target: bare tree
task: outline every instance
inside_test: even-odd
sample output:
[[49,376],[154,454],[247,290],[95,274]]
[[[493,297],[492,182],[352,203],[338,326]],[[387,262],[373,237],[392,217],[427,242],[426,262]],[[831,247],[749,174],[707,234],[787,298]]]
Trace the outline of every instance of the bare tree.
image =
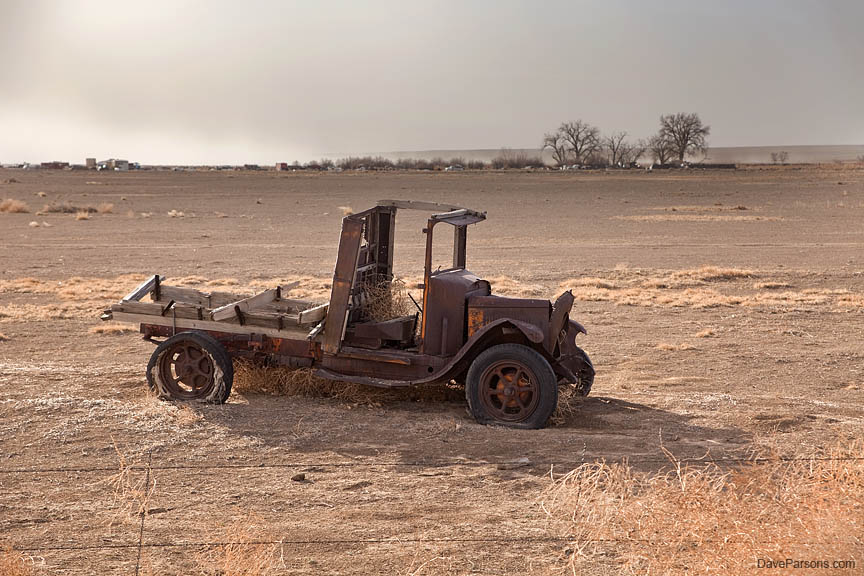
[[647,147],[656,162],[662,165],[667,163],[673,153],[671,144],[661,130],[661,132],[651,137],[647,143]]
[[633,143],[625,141],[622,145],[619,155],[620,162],[624,166],[628,166],[636,162],[644,155],[648,148],[648,144],[643,138]]
[[673,154],[678,157],[679,162],[683,163],[685,155],[707,151],[706,138],[710,133],[710,126],[704,125],[697,113],[678,113],[676,114],[662,115],[660,119],[661,127],[660,132],[670,144]]
[[627,145],[625,140],[627,133],[623,131],[611,134],[603,139],[603,145],[609,152],[610,162],[612,166],[616,166],[621,160],[621,153]]
[[559,129],[569,148],[573,158],[576,163],[581,164],[599,150],[600,146],[600,136],[599,129],[581,120],[562,123]]
[[778,152],[771,152],[771,159],[773,164],[781,164],[785,165],[788,159],[788,152],[784,151]]
[[567,164],[568,156],[568,147],[566,139],[564,137],[563,133],[560,129],[554,132],[545,134],[543,140],[543,145],[540,151],[548,149],[552,151],[553,158],[557,167],[561,167]]

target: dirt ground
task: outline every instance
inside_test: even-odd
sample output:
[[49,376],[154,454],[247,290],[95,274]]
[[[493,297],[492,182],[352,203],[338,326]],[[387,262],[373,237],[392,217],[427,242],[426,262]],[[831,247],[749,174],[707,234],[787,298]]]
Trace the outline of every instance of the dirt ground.
[[[758,450],[801,456],[864,434],[864,337],[864,170],[836,166],[706,172],[552,173],[113,173],[0,170],[0,198],[24,201],[29,213],[0,213],[0,545],[22,549],[47,574],[186,573],[210,569],[227,556],[277,548],[281,572],[303,574],[559,573],[568,555],[567,543],[548,523],[537,499],[554,473],[568,471],[582,461],[628,459],[641,471],[666,466],[661,445],[680,458],[739,458]],[[469,230],[468,268],[492,281],[494,293],[553,297],[570,288],[578,299],[571,314],[589,329],[579,340],[598,368],[594,391],[557,424],[537,432],[478,426],[458,396],[442,402],[409,395],[370,402],[235,393],[225,406],[173,405],[147,394],[143,371],[153,347],[133,332],[94,333],[100,312],[150,274],[162,273],[171,281],[250,290],[297,278],[305,280],[296,295],[326,299],[343,209],[361,210],[384,198],[435,200],[488,211],[488,220]],[[422,273],[422,216],[400,211],[396,271],[410,281]],[[47,210],[47,205],[102,208],[83,219]],[[237,540],[253,543],[239,549],[205,545]]]

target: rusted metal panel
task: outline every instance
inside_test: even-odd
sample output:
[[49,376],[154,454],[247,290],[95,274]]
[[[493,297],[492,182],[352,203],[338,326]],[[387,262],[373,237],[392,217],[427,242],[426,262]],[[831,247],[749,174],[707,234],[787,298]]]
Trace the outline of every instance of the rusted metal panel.
[[424,302],[425,332],[423,338],[423,353],[444,356],[455,354],[463,344],[467,336],[465,328],[466,324],[466,300],[471,293],[483,293],[489,285],[467,270],[449,270],[432,274],[425,287],[424,294]]
[[524,322],[537,326],[543,331],[544,337],[548,329],[551,310],[551,304],[548,300],[536,299],[507,298],[493,295],[491,296],[472,296],[468,302],[469,336],[481,327],[497,320],[507,318]]
[[467,226],[455,226],[454,231],[453,258],[453,269],[464,269],[466,265],[467,237]]
[[552,355],[559,335],[566,326],[568,315],[573,306],[574,300],[573,294],[568,290],[561,294],[556,300],[552,307],[547,335],[546,334],[545,346],[548,353]]
[[334,274],[327,320],[324,331],[323,350],[331,355],[338,352],[343,338],[348,318],[349,306],[349,301],[352,291],[356,271],[363,228],[363,220],[350,217],[345,217],[342,222],[342,232]]

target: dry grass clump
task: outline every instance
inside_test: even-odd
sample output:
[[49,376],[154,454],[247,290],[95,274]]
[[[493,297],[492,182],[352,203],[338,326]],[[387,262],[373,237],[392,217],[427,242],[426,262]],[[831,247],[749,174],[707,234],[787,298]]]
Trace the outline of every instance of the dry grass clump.
[[261,519],[249,514],[226,529],[214,539],[224,543],[196,552],[195,559],[199,569],[204,574],[217,574],[221,576],[265,576],[278,573],[283,573],[286,568],[282,546]]
[[767,281],[762,282],[757,282],[753,284],[753,289],[758,290],[774,290],[784,288],[789,288],[792,286],[790,284],[783,282]]
[[584,397],[579,394],[577,390],[577,386],[573,384],[567,384],[558,386],[558,401],[555,410],[550,418],[551,425],[560,426],[566,424],[567,422],[576,420],[582,405]]
[[221,278],[217,279],[206,281],[206,286],[235,286],[239,285],[239,281],[234,278]]
[[10,338],[4,334],[5,333],[0,332],[0,342],[5,342],[10,340]]
[[85,220],[89,220],[91,217],[91,213],[88,211],[79,211],[75,213],[75,220],[78,221]]
[[547,289],[544,285],[527,283],[518,280],[507,276],[498,276],[485,278],[491,283],[493,294],[505,295],[523,297],[530,297],[547,295]]
[[708,328],[710,329],[705,329],[701,331],[696,334],[696,337],[701,338],[709,338],[713,337],[717,335],[717,333],[715,330]]
[[235,361],[234,368],[235,375],[233,389],[241,393],[264,394],[278,396],[298,396],[312,398],[330,398],[350,403],[378,406],[385,402],[414,401],[444,402],[451,401],[464,401],[464,389],[456,384],[442,385],[432,385],[394,389],[380,388],[345,382],[332,381],[316,377],[312,368],[293,369],[285,367],[266,367],[243,361]]
[[34,576],[36,573],[34,566],[33,558],[27,556],[7,546],[0,551],[0,576]]
[[583,278],[573,279],[567,283],[571,286],[582,288],[597,288],[607,290],[614,290],[622,287],[619,283],[606,279],[594,277],[581,277]]
[[410,298],[404,282],[398,279],[394,279],[390,281],[382,281],[376,284],[367,284],[363,291],[367,299],[363,309],[367,320],[376,321],[384,321],[414,314],[417,310]]
[[[567,571],[575,574],[604,565],[620,574],[679,574],[687,567],[710,567],[710,573],[734,575],[753,573],[759,559],[861,559],[864,501],[864,443],[832,449],[825,456],[842,460],[819,459],[785,462],[778,458],[749,462],[728,470],[710,463],[688,465],[674,458],[667,450],[671,466],[656,473],[638,473],[626,463],[608,464],[604,461],[582,465],[557,480],[541,495],[541,506],[555,529],[569,538],[572,552],[567,559]],[[807,573],[829,573],[830,565],[821,570]]]
[[35,278],[29,277],[22,277],[16,279],[4,281],[0,281],[0,292],[37,293],[43,291],[45,283]]
[[108,214],[113,213],[114,207],[114,203],[101,203],[96,207],[96,211],[101,214]]
[[687,343],[674,344],[668,343],[659,343],[655,346],[658,350],[669,351],[684,351],[691,350],[695,349],[695,347]]
[[711,266],[703,266],[697,269],[682,270],[674,272],[669,276],[674,280],[695,280],[699,282],[708,282],[724,280],[730,280],[753,277],[754,272],[748,269],[730,268]]
[[45,204],[41,212],[46,213],[77,214],[82,212],[91,213],[97,212],[97,208],[90,206],[76,206],[67,202],[62,204]]
[[38,221],[32,221],[30,222],[29,222],[28,226],[32,228],[38,228],[40,225]]
[[15,199],[8,198],[0,201],[0,212],[5,213],[29,213],[29,208],[26,203]]
[[90,329],[87,331],[91,334],[108,335],[119,335],[136,332],[138,331],[128,325],[125,325],[113,323],[107,323],[88,328]]

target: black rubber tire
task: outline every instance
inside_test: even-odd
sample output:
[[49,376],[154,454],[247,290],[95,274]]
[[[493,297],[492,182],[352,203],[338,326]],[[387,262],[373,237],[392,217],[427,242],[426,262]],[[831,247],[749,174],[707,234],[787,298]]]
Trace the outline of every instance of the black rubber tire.
[[[538,429],[543,428],[556,409],[558,398],[557,379],[549,362],[538,352],[521,344],[507,343],[491,347],[481,353],[473,362],[468,371],[466,379],[465,392],[470,412],[477,422],[483,424],[492,424],[521,429]],[[488,368],[499,362],[508,360],[517,362],[528,368],[536,378],[539,392],[539,400],[531,413],[519,421],[501,421],[486,411],[480,398],[483,384],[480,380]]]
[[215,368],[213,388],[204,395],[190,399],[212,404],[222,404],[226,402],[230,395],[234,377],[233,364],[230,354],[221,343],[208,334],[202,332],[191,331],[179,333],[161,342],[151,356],[146,369],[146,375],[149,387],[162,399],[176,400],[159,377],[159,366],[161,357],[177,342],[188,341],[198,346],[209,355]]

